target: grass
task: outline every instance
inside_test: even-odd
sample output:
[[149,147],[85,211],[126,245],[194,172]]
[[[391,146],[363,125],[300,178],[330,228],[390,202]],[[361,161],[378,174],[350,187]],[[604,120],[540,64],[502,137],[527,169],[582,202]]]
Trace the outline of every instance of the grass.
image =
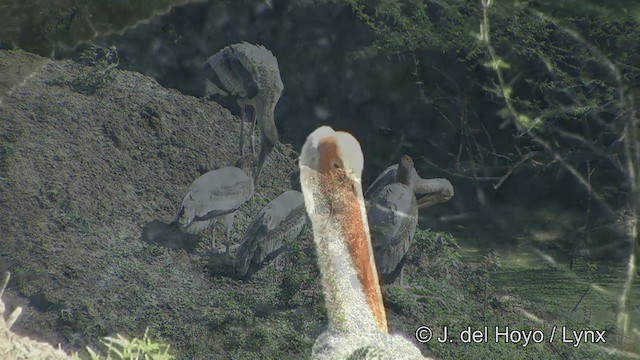
[[[490,282],[499,293],[508,294],[523,303],[523,313],[533,319],[538,319],[543,326],[566,325],[572,329],[589,329],[606,330],[607,345],[611,351],[615,348],[636,353],[640,351],[638,341],[622,344],[616,344],[619,339],[615,329],[616,307],[626,270],[623,265],[610,262],[589,262],[579,259],[572,269],[568,269],[568,262],[558,257],[551,256],[556,265],[550,265],[549,255],[535,252],[517,252],[506,250],[500,250],[501,265],[490,278]],[[473,249],[464,249],[464,259],[472,263],[481,263],[484,252]],[[640,326],[640,304],[636,304],[632,309],[632,328]],[[640,281],[636,280],[633,289],[633,299],[640,299]]]
[[92,360],[137,360],[141,359],[150,360],[172,360],[177,358],[169,352],[170,347],[162,342],[151,340],[148,336],[148,327],[142,339],[134,338],[129,340],[119,334],[115,337],[106,337],[101,341],[106,349],[106,356],[102,356],[95,352],[89,347],[87,349]]

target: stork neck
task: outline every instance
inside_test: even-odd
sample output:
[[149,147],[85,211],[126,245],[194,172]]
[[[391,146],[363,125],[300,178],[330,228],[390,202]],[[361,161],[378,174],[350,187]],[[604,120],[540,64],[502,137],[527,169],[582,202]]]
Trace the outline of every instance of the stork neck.
[[384,308],[370,240],[366,215],[363,211],[364,207],[361,187],[348,184],[339,184],[335,186],[327,186],[325,177],[308,168],[302,168],[304,201],[312,224],[321,274],[327,312],[329,319],[329,327],[337,331],[347,333],[382,331],[387,332],[386,314]]
[[418,180],[414,177],[413,181],[414,191],[416,195],[423,195],[441,192],[444,187],[448,181],[445,179],[440,178],[428,179],[423,179],[416,175]]
[[398,182],[407,185],[411,185],[412,179],[412,172],[413,168],[407,168],[399,165],[396,174],[396,182]]
[[271,101],[259,100],[258,103],[259,105],[255,107],[256,114],[256,119],[259,127],[263,135],[270,143],[274,145],[278,143],[278,133],[275,124],[274,114],[276,102]]

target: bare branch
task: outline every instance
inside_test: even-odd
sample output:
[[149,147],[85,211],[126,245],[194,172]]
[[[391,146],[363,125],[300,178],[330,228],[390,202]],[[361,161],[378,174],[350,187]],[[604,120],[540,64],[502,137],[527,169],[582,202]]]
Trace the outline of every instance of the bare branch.
[[498,77],[500,90],[506,105],[511,115],[511,120],[519,132],[526,133],[533,141],[541,146],[548,152],[575,178],[609,215],[616,216],[616,214],[601,195],[595,192],[587,180],[570,164],[546,141],[534,133],[533,129],[524,132],[524,127],[521,123],[521,117],[514,106],[511,98],[507,91],[507,85],[502,71],[500,65],[500,60],[495,51],[491,43],[489,27],[489,12],[490,0],[481,0],[483,11],[483,20],[481,24],[481,38],[485,43],[492,61],[493,68]]
[[497,183],[493,185],[493,189],[498,189],[510,176],[515,170],[517,168],[522,164],[538,153],[538,152],[534,151],[527,154],[522,158],[515,164],[514,165],[509,167],[505,175],[503,175]]
[[620,163],[613,158],[611,153],[609,153],[604,150],[599,148],[589,141],[583,137],[577,134],[562,130],[558,127],[554,127],[553,130],[562,136],[568,139],[578,142],[587,148],[593,153],[601,157],[612,164],[619,171],[624,174],[626,170],[622,168]]

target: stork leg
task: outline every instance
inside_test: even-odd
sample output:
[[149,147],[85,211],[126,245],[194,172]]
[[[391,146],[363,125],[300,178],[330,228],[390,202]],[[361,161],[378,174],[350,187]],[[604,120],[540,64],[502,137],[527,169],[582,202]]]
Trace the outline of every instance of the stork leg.
[[246,115],[244,102],[238,99],[238,103],[240,107],[240,126],[239,141],[240,153],[240,157],[244,156],[243,136],[244,134],[244,124]]
[[400,274],[400,286],[403,287],[404,287],[403,275],[404,271],[404,266],[402,269],[401,267]]
[[255,126],[257,119],[255,108],[254,106],[252,109],[252,121],[251,128],[250,133],[251,131],[252,145],[252,152],[255,156],[256,155],[255,144]]
[[275,144],[272,144],[267,137],[261,128],[261,147],[260,151],[258,155],[258,163],[255,171],[253,175],[254,179],[254,189],[258,190],[259,184],[259,179],[266,159],[274,147]]
[[215,237],[216,225],[217,221],[214,219],[211,224],[210,226],[211,230],[211,250],[213,254],[215,254],[217,253],[215,243]]
[[226,246],[226,254],[230,256],[230,246],[231,232],[233,225],[235,217],[235,212],[232,212],[226,215],[225,214],[223,221],[225,229],[226,239],[225,248]]

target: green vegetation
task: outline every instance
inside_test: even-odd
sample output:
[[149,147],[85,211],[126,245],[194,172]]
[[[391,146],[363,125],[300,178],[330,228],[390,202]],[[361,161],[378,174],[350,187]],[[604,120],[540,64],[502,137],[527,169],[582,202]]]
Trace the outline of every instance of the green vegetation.
[[73,79],[71,85],[76,91],[91,94],[106,85],[112,82],[116,75],[115,70],[119,63],[118,53],[116,47],[108,48],[102,48],[95,46],[91,46],[80,54],[80,62],[90,68],[87,71],[83,72],[77,77]]
[[115,338],[111,337],[105,337],[102,342],[106,348],[106,356],[101,356],[88,347],[87,349],[92,360],[172,360],[176,358],[169,351],[169,346],[160,341],[152,341],[148,336],[148,328],[142,339],[134,338],[130,341],[118,334]]
[[[515,273],[513,259],[509,258],[500,261],[501,266],[496,268],[495,254],[464,256],[452,249],[451,235],[427,231],[418,231],[416,245],[404,274],[410,287],[386,286],[385,293],[387,304],[394,313],[408,313],[392,322],[393,328],[407,334],[424,324],[434,330],[434,338],[443,336],[443,327],[447,325],[449,339],[470,327],[474,330],[482,330],[484,326],[488,327],[489,341],[485,343],[464,343],[457,339],[450,343],[441,343],[433,340],[424,346],[437,358],[494,359],[542,359],[561,358],[626,359],[623,354],[592,344],[584,344],[577,347],[557,341],[550,344],[548,340],[554,325],[559,327],[566,326],[571,329],[609,329],[612,323],[592,318],[580,318],[580,322],[566,316],[579,297],[571,296],[577,288],[584,292],[584,287],[573,278],[564,278],[556,282],[553,277],[547,282],[548,268],[540,269],[529,265],[521,265],[520,270],[529,274]],[[503,330],[507,326],[513,330],[533,331],[542,330],[547,341],[539,344],[509,343],[493,341],[495,326]],[[591,296],[581,306],[589,309],[594,303],[604,308],[613,298],[604,299],[599,296]],[[547,310],[547,304],[558,311],[553,314],[539,312]],[[563,294],[551,291],[552,285],[567,291]],[[487,274],[491,274],[490,281],[486,282]],[[607,342],[615,340],[607,335]],[[610,309],[609,320],[612,314]]]

